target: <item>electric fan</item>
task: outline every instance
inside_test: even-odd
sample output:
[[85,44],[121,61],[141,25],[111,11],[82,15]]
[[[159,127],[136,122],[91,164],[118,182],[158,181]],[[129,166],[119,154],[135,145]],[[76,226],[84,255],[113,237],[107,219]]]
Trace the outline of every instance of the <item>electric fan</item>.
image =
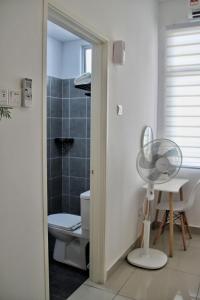
[[147,202],[147,206],[143,223],[143,246],[140,248],[134,250],[128,255],[127,259],[130,264],[143,268],[148,269],[158,269],[163,267],[167,262],[167,258],[166,254],[156,249],[149,249],[150,227],[150,203],[154,198],[154,184],[160,184],[164,183],[168,181],[177,175],[180,169],[182,162],[182,153],[178,145],[170,140],[166,139],[156,139],[147,144],[142,148],[137,157],[137,169],[139,174],[144,181],[148,183],[147,193],[146,196]]

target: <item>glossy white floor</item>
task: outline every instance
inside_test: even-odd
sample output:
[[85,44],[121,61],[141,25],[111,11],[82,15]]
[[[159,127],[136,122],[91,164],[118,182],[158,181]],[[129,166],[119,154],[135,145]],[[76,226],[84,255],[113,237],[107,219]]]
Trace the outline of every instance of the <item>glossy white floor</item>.
[[[180,232],[175,232],[175,250],[174,257],[169,259],[167,266],[161,270],[155,271],[148,271],[135,268],[131,266],[125,261],[121,263],[119,267],[108,280],[105,285],[98,285],[93,283],[88,280],[68,299],[71,300],[122,300],[129,300],[131,299],[138,300],[195,300],[200,299],[200,234],[193,234],[193,239],[188,241],[188,247],[187,251],[182,251],[182,244]],[[166,251],[167,249],[167,236],[168,232],[165,232],[158,243],[156,248]],[[154,235],[155,231],[151,234]]]

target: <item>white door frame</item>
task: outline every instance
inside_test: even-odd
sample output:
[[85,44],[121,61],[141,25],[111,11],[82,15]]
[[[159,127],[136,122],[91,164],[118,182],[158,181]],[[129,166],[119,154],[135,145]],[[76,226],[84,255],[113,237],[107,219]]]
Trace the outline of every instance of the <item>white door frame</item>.
[[46,290],[46,299],[49,299],[49,276],[48,253],[48,230],[47,209],[48,205],[47,196],[47,165],[46,142],[46,75],[47,29],[47,19],[48,19],[86,40],[93,45],[93,52],[92,57],[93,61],[92,68],[92,90],[91,113],[91,171],[90,188],[91,192],[90,211],[90,279],[95,282],[99,283],[103,283],[106,278],[105,253],[106,233],[106,182],[107,136],[107,84],[108,62],[108,40],[95,32],[77,20],[77,18],[73,18],[66,12],[48,3],[48,12],[44,10],[44,22],[43,47],[44,51],[43,56],[43,139],[43,168],[44,210],[44,241]]

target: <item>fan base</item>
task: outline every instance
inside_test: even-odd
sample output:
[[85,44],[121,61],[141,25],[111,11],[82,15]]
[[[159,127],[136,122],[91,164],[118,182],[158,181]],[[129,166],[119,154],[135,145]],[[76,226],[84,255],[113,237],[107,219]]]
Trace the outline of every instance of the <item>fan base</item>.
[[168,259],[166,254],[158,250],[154,249],[150,249],[148,250],[148,254],[144,254],[144,249],[142,248],[138,248],[129,253],[129,254],[127,257],[128,262],[133,265],[141,268],[153,270],[155,269],[159,269],[165,266],[166,264]]

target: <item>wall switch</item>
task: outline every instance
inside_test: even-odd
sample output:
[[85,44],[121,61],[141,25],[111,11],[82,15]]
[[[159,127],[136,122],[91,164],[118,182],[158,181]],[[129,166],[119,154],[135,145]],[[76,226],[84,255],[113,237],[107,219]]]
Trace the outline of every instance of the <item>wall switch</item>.
[[117,115],[123,115],[123,106],[118,104],[117,107]]
[[9,99],[8,94],[8,90],[3,88],[1,89],[0,90],[0,106],[7,106],[9,105],[8,100]]
[[21,105],[21,91],[14,90],[10,90],[9,93],[9,105],[12,107],[20,107]]

